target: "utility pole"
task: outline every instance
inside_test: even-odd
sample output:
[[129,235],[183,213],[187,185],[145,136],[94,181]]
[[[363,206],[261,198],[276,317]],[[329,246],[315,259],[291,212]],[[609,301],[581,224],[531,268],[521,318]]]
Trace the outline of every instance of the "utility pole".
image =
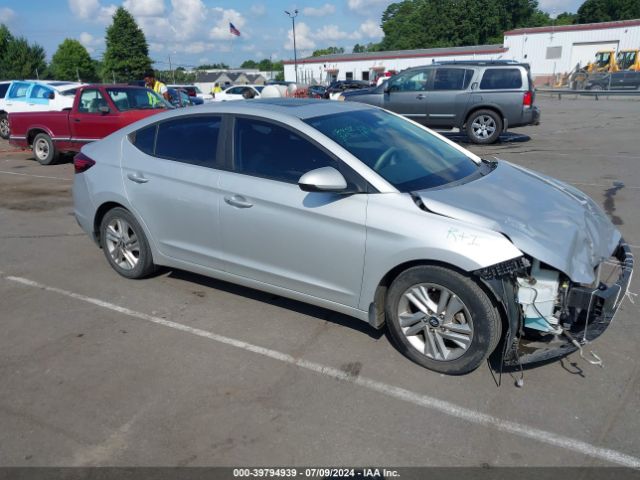
[[81,83],[80,75],[79,74],[79,70],[77,66],[76,69],[77,79],[78,83]]
[[176,80],[175,73],[172,68],[171,58],[170,55],[168,55],[169,65],[173,80],[173,83],[176,84]]
[[296,43],[295,26],[295,18],[298,14],[298,10],[297,9],[292,13],[285,11],[285,13],[292,19],[293,34],[294,56],[294,65],[296,84],[298,83],[297,59]]
[[37,67],[35,70],[37,79],[39,80],[39,73]]
[[115,74],[113,70],[112,71],[113,82],[115,85],[116,81],[115,78]]

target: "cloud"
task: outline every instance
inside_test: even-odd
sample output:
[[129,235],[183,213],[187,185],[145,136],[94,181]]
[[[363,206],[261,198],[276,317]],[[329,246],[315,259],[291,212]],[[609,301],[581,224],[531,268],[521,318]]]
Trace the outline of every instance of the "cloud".
[[326,3],[320,7],[316,8],[312,7],[307,7],[303,9],[303,14],[307,16],[311,16],[320,17],[328,15],[335,13],[336,9],[334,5]]
[[[307,24],[303,22],[299,22],[296,27],[296,48],[300,50],[310,50],[315,49],[316,45],[312,37],[313,36],[311,30]],[[289,30],[287,35],[289,40],[284,44],[284,48],[288,50],[293,50],[293,34],[292,30]]]
[[367,20],[361,24],[358,30],[362,37],[370,39],[382,38],[384,34],[381,28],[378,23],[374,20],[370,19],[371,20]]
[[348,9],[354,12],[365,15],[370,15],[372,8],[376,9],[380,7],[385,7],[394,2],[391,0],[348,0],[347,3]]
[[216,17],[215,26],[210,30],[209,35],[210,38],[215,39],[230,40],[232,37],[229,30],[229,23],[233,23],[236,28],[241,31],[241,34],[246,37],[249,37],[243,30],[246,21],[242,15],[237,11],[233,9],[224,9],[220,7],[216,7],[212,9],[212,14]]
[[104,45],[104,38],[98,38],[87,32],[82,32],[79,36],[79,41],[86,49],[90,53],[95,53],[95,47],[100,47]]
[[105,24],[110,22],[113,15],[117,9],[116,5],[111,4],[107,6],[102,5],[99,0],[68,0],[68,5],[70,10],[75,17],[82,20],[93,20]]
[[7,24],[11,23],[12,20],[16,18],[16,14],[15,11],[10,8],[6,7],[2,7],[1,9],[0,7],[0,23],[3,23]]
[[262,4],[255,4],[250,7],[250,14],[256,17],[260,17],[266,15],[267,11],[266,5]]
[[165,5],[164,0],[125,0],[123,3],[123,7],[127,9],[133,16],[156,16],[163,15],[165,11]]
[[320,40],[329,41],[339,40],[351,38],[352,34],[345,32],[340,30],[338,26],[334,25],[326,25],[321,28],[315,32],[314,37]]

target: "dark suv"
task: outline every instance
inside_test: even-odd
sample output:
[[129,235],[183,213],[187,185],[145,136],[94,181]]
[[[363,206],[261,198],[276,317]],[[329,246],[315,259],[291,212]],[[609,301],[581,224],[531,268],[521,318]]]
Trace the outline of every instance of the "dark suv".
[[351,90],[351,91],[361,89],[367,88],[371,85],[368,82],[356,80],[342,80],[338,81],[333,81],[328,87],[325,94],[325,98],[330,98],[330,95],[334,93],[345,92]]
[[513,127],[539,123],[541,111],[534,105],[535,93],[527,64],[499,61],[470,61],[466,62],[445,62],[404,70],[379,86],[371,89],[344,92],[339,99],[366,103],[382,107],[410,118],[428,127],[465,129],[470,140],[475,143],[488,144],[495,142],[501,133],[509,127]]

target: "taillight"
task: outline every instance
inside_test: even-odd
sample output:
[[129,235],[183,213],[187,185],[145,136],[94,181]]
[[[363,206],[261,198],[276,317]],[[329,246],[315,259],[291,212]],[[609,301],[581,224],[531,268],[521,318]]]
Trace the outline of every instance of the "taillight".
[[533,96],[531,91],[528,91],[524,93],[523,100],[523,106],[530,107],[532,106],[533,100]]
[[73,163],[74,163],[74,169],[76,174],[85,172],[96,163],[96,162],[82,153],[79,153],[75,155]]

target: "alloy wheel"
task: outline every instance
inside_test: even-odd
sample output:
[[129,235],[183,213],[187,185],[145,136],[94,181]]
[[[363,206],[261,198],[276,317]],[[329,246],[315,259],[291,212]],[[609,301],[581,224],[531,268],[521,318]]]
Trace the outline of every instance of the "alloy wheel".
[[115,218],[107,224],[105,240],[107,250],[114,263],[124,270],[133,270],[138,263],[140,256],[140,246],[135,232],[127,221],[121,218]]
[[429,358],[440,361],[451,361],[460,357],[471,347],[473,336],[473,322],[468,309],[462,300],[452,291],[440,285],[429,283],[423,283],[411,287],[404,292],[398,304],[398,317],[401,329],[410,344],[417,350]]
[[472,126],[473,132],[476,137],[480,139],[486,139],[490,137],[495,132],[496,128],[496,124],[494,120],[491,116],[487,115],[480,115],[473,120]]

